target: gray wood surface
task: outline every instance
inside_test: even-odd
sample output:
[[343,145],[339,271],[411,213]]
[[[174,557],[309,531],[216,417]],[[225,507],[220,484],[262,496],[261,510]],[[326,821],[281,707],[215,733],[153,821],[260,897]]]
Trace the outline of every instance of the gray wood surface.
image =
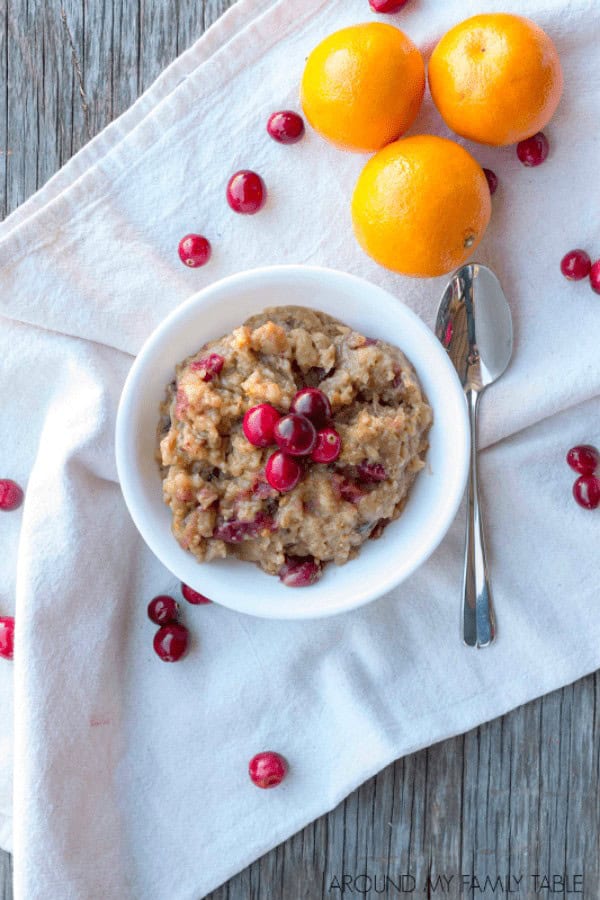
[[[293,899],[343,896],[377,896],[506,897],[495,879],[511,876],[512,897],[600,897],[600,806],[598,799],[600,764],[597,718],[600,677],[596,674],[468,733],[397,761],[362,787],[330,814],[321,818],[211,894],[210,900]],[[92,136],[127,108],[177,54],[190,45],[232,2],[228,0],[53,0],[4,0],[6,12],[0,16],[0,68],[6,83],[0,94],[0,212],[4,217],[41,185]],[[11,858],[0,851],[0,900],[11,898]],[[488,875],[497,889],[472,890],[474,875],[482,888]],[[569,875],[568,894],[555,879]],[[434,878],[431,890],[425,889],[428,876]]]

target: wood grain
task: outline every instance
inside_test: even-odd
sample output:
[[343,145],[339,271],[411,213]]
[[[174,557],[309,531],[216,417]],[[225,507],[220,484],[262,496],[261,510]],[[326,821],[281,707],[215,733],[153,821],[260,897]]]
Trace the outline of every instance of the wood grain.
[[[397,761],[345,800],[337,809],[307,827],[211,894],[209,900],[310,900],[339,896],[346,876],[344,896],[496,897],[505,894],[464,890],[461,877],[493,878],[522,877],[517,898],[600,896],[600,754],[597,716],[600,676],[596,674],[463,735]],[[40,186],[92,136],[125,110],[175,56],[185,49],[232,4],[231,0],[115,0],[66,0],[50,3],[40,0],[6,0],[5,14],[0,14],[0,71],[5,74],[5,86],[0,92],[0,210],[3,218]],[[551,893],[534,875],[560,876],[584,875],[584,893]],[[0,851],[0,900],[11,900],[11,858]]]

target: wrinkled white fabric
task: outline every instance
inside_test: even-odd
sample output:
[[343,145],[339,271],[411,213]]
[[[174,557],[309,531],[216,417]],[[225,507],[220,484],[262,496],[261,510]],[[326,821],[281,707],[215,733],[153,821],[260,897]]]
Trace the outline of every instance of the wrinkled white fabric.
[[[0,614],[16,609],[18,625],[15,666],[0,665],[0,844],[11,847],[12,681],[14,673],[14,838],[16,898],[195,900],[324,811],[393,759],[482,722],[600,667],[597,555],[600,515],[579,509],[570,497],[573,475],[563,462],[567,448],[578,441],[600,444],[600,305],[586,283],[568,284],[559,273],[558,260],[575,245],[600,255],[600,214],[589,190],[596,177],[600,59],[595,49],[600,10],[585,0],[529,0],[526,12],[551,33],[561,53],[566,79],[564,100],[547,131],[553,150],[540,169],[523,169],[512,148],[468,147],[500,176],[491,225],[476,257],[498,271],[513,310],[516,340],[513,365],[483,401],[481,474],[499,625],[497,644],[479,654],[462,646],[458,628],[464,509],[433,558],[403,586],[360,611],[325,621],[297,623],[257,620],[215,606],[184,608],[195,643],[186,661],[167,667],[153,654],[146,604],[155,593],[177,591],[176,581],[145,549],[128,516],[116,481],[112,433],[119,394],[131,360],[153,327],[184,298],[219,277],[254,266],[288,262],[322,264],[357,273],[387,287],[431,324],[445,279],[410,280],[382,270],[359,250],[351,234],[348,198],[365,157],[336,150],[310,131],[299,145],[284,148],[267,138],[264,122],[275,108],[297,107],[298,83],[306,54],[323,36],[344,25],[375,18],[365,0],[242,0],[164,74],[145,95],[0,226],[0,312],[3,414],[0,474],[28,484],[22,512],[0,515]],[[449,26],[480,9],[472,0],[419,0],[392,18],[426,53]],[[259,170],[270,189],[267,207],[254,218],[233,215],[223,199],[227,177],[241,166]],[[250,755],[263,748],[279,749],[290,761],[290,775],[281,787],[265,794],[252,786],[245,772]],[[175,256],[178,238],[195,229],[212,239],[214,256],[205,270],[186,270]],[[449,133],[428,98],[411,132]],[[524,12],[518,0],[488,0],[485,9]]]

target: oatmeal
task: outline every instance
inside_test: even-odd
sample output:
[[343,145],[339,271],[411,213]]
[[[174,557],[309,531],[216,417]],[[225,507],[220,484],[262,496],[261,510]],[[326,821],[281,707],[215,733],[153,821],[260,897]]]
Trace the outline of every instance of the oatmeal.
[[366,540],[379,537],[388,523],[400,515],[417,473],[423,468],[432,413],[411,365],[399,349],[379,340],[369,339],[325,314],[302,307],[276,307],[253,317],[233,332],[205,345],[198,353],[179,364],[162,406],[158,435],[164,499],[172,511],[172,530],[178,542],[201,562],[231,556],[256,563],[291,586],[315,582],[327,561],[342,564],[355,557]]

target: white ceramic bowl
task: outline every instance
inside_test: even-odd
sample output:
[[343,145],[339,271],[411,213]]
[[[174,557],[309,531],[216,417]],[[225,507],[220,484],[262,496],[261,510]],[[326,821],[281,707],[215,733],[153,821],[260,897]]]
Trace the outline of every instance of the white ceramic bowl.
[[[293,619],[325,616],[353,609],[378,597],[400,583],[430,556],[445,534],[456,513],[464,490],[468,468],[469,434],[465,400],[457,376],[443,348],[422,321],[396,297],[360,278],[332,270],[299,266],[279,266],[240,273],[209,286],[174,310],[151,335],[133,364],[122,393],[116,425],[116,460],[122,491],[133,520],[150,549],[177,578],[225,606],[258,616]],[[289,588],[251,564],[232,559],[200,564],[178,545],[170,530],[170,510],[163,502],[159,473],[154,455],[158,409],[167,383],[173,379],[175,364],[197,351],[204,343],[231,331],[251,315],[276,305],[302,305],[329,313],[368,336],[382,338],[402,349],[414,366],[434,412],[426,467],[418,476],[402,516],[387,527],[381,539],[366,542],[357,558],[342,566],[326,565],[322,579],[310,588]]]

